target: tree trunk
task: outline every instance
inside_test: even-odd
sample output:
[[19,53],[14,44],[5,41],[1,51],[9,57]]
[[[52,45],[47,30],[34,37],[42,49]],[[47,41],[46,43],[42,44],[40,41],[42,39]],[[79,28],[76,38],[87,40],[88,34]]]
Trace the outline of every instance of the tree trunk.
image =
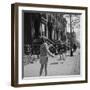
[[[73,56],[72,45],[72,37],[70,37],[70,48],[71,46],[70,56]],[[70,34],[73,34],[72,33],[72,28],[71,17],[71,13],[70,16]],[[72,36],[73,35],[71,35],[71,36]]]

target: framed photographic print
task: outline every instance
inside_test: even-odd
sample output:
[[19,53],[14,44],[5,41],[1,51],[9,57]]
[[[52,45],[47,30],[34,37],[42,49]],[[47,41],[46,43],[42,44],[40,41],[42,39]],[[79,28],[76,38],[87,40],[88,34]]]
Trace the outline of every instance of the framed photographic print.
[[87,41],[88,43],[87,34],[87,7],[75,6],[50,5],[34,4],[18,3],[16,3],[11,5],[11,85],[15,87],[25,86],[50,85],[62,84],[79,83],[87,83],[88,79],[87,74],[88,76],[87,65]]

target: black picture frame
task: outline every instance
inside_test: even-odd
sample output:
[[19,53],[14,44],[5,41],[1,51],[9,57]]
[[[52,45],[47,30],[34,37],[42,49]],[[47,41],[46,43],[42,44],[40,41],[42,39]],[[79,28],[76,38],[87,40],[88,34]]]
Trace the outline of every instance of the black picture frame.
[[[67,84],[82,83],[87,83],[88,81],[88,56],[87,58],[88,52],[88,37],[87,39],[88,35],[88,29],[87,31],[88,25],[88,7],[76,6],[71,6],[55,5],[51,5],[39,4],[35,4],[29,3],[31,4],[27,3],[15,3],[11,5],[11,85],[15,87],[21,87],[30,86],[34,86],[49,85]],[[18,53],[19,53],[18,50],[19,52],[18,48],[19,49],[18,45],[19,43],[19,21],[18,23],[19,15],[18,17],[19,13],[19,9],[18,8],[21,7],[34,7],[45,8],[60,9],[64,9],[68,10],[66,9],[73,10],[78,10],[85,11],[85,23],[84,21],[85,25],[85,35],[84,39],[85,37],[85,42],[82,44],[85,44],[85,53],[84,51],[85,57],[85,74],[84,72],[85,76],[85,79],[83,80],[65,81],[63,81],[57,82],[57,81],[41,83],[40,82],[38,83],[39,82],[35,83],[30,83],[24,84],[26,83],[19,84],[18,82],[19,78],[18,73],[19,75],[18,71],[19,73],[18,67],[19,69],[19,61],[18,63],[19,57],[20,57]]]

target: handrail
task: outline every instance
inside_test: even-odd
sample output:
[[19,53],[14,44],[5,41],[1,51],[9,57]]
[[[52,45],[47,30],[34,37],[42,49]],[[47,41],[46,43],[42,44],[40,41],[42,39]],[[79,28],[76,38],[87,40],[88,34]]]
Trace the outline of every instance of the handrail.
[[46,40],[53,44],[55,44],[55,42],[49,39]]

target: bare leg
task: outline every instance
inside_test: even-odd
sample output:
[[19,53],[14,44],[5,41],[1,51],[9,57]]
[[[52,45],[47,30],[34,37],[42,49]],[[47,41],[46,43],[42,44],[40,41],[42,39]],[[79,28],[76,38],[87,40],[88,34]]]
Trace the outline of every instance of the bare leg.
[[59,54],[60,58],[61,61],[61,54]]
[[62,54],[60,54],[60,60],[62,60]]
[[61,54],[60,56],[60,61],[61,59]]
[[65,54],[63,52],[63,60],[65,60]]
[[47,64],[45,64],[45,76],[47,76]]
[[60,60],[62,60],[62,54],[60,54]]
[[40,77],[42,75],[42,71],[43,71],[44,64],[41,64],[40,73]]

